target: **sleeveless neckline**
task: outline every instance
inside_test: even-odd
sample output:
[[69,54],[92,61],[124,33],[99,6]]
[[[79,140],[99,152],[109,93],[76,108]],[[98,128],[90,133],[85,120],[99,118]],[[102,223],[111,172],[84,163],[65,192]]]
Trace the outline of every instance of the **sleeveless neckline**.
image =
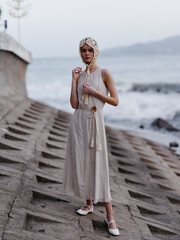
[[[89,74],[92,74],[94,73],[98,70],[102,68],[99,67],[93,72]],[[87,72],[85,71],[84,71],[85,73]]]

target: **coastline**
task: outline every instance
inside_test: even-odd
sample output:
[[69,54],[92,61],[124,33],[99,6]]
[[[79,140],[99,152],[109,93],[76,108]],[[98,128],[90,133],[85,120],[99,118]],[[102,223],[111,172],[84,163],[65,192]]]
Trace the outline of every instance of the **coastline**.
[[[0,50],[0,58],[3,63],[0,67],[0,86],[5,91],[0,92],[0,190],[1,197],[0,202],[0,238],[7,240],[64,240],[68,239],[75,240],[82,238],[95,240],[114,239],[108,232],[104,219],[106,214],[103,203],[99,201],[95,206],[95,211],[87,217],[83,217],[76,214],[76,210],[84,203],[75,200],[72,196],[63,193],[62,185],[64,164],[69,127],[72,115],[66,112],[27,97],[25,82],[25,74],[28,62],[14,52],[9,52],[9,48]],[[179,223],[180,207],[180,156],[172,149],[156,142],[132,134],[131,130],[124,130],[106,126],[106,130],[109,165],[109,177],[113,208],[122,240],[139,239],[157,240],[179,239],[180,235]],[[8,66],[7,62],[13,63]]]
[[[139,57],[135,56],[121,56],[116,58],[99,58],[100,66],[111,70],[113,76],[116,84],[120,100],[117,108],[115,109],[111,106],[105,105],[103,112],[105,117],[105,124],[121,129],[123,129],[144,137],[144,135],[151,139],[157,140],[161,143],[168,145],[170,141],[178,141],[177,137],[180,133],[175,133],[161,130],[161,129],[153,130],[154,128],[150,126],[152,122],[159,117],[167,121],[175,127],[180,129],[179,120],[179,106],[178,102],[180,101],[179,86],[179,64],[180,56],[155,56],[143,56]],[[71,69],[75,66],[82,65],[78,57],[73,59],[69,58],[43,59],[40,60],[34,59],[33,63],[27,73],[27,88],[29,97],[45,103],[59,109],[72,112],[69,102],[69,98],[71,79]],[[139,129],[140,124],[144,126],[144,129]],[[51,84],[49,84],[49,79],[51,79]]]

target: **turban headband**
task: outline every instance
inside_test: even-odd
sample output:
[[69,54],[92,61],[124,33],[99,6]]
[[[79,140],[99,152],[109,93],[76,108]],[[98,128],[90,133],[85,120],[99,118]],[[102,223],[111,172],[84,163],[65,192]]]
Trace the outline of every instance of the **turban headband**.
[[[94,39],[90,37],[87,37],[83,39],[80,41],[79,48],[79,52],[82,59],[81,52],[81,47],[83,47],[85,43],[86,44],[90,47],[92,47],[94,51],[94,55],[93,59],[89,64],[85,63],[83,59],[82,60],[85,64],[87,66],[87,70],[85,82],[88,83],[89,83],[90,77],[90,66],[94,64],[95,64],[96,61],[99,53],[99,51],[97,43]],[[82,99],[87,106],[88,104],[88,94],[82,94]]]

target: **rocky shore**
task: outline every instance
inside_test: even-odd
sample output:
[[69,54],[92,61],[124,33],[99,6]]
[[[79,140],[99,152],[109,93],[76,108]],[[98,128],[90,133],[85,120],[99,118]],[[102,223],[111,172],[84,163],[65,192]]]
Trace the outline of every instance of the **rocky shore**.
[[[77,215],[75,211],[85,203],[75,201],[72,197],[62,194],[62,178],[68,131],[71,115],[67,113],[48,106],[27,97],[25,85],[25,71],[30,59],[25,59],[14,52],[0,48],[0,86],[2,90],[0,94],[0,194],[0,240],[41,240],[114,239],[108,232],[106,224],[104,223],[105,209],[102,203],[95,204],[93,214],[86,216]],[[113,207],[117,224],[121,235],[116,239],[129,240],[150,240],[166,239],[180,240],[180,156],[173,150],[157,143],[131,134],[126,131],[119,130],[106,126],[110,173],[110,183]]]

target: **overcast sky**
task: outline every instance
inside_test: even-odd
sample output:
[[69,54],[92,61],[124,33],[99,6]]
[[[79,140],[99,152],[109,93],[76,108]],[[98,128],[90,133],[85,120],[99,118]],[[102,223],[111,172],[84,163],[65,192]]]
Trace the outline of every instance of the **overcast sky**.
[[[78,55],[78,45],[80,40],[87,36],[91,36],[97,40],[100,50],[102,49],[133,44],[139,42],[145,42],[155,40],[160,40],[171,36],[180,35],[180,0],[93,0],[89,1],[81,0],[25,0],[23,1],[31,4],[28,15],[22,19],[21,23],[22,29],[22,44],[32,53],[33,57],[51,57],[74,56]],[[8,18],[8,33],[17,39],[18,38],[17,21],[7,14],[8,10],[7,0],[0,0],[0,5],[3,11],[3,19]]]

